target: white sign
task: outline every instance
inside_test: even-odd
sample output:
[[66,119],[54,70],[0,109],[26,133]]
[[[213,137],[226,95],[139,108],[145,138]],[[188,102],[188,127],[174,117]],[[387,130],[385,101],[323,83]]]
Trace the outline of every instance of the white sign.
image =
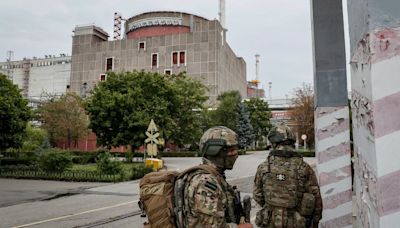
[[152,118],[151,121],[146,132],[145,133],[148,138],[146,139],[145,140],[146,147],[147,151],[147,154],[152,158],[153,156],[157,156],[157,145],[159,142],[157,138],[158,138],[160,134],[157,132],[158,130]]
[[138,28],[150,26],[165,25],[172,25],[176,26],[178,25],[182,25],[182,18],[174,17],[157,17],[153,18],[148,18],[132,22],[133,23],[128,24],[128,31],[134,30]]
[[307,137],[304,133],[301,137],[302,140],[306,140],[307,138]]

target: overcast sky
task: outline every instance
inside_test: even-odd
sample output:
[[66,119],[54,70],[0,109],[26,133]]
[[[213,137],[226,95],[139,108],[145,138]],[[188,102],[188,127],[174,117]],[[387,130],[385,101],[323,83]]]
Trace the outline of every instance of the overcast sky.
[[[261,87],[268,89],[268,82],[272,82],[272,97],[285,97],[286,94],[291,95],[294,88],[301,86],[303,82],[312,83],[313,78],[310,4],[309,0],[226,0],[226,26],[228,30],[227,39],[229,44],[237,55],[243,57],[247,64],[247,80],[255,79],[255,53],[260,54],[260,75]],[[171,10],[188,12],[211,19],[218,18],[218,0],[108,0],[3,0],[0,3],[0,62],[5,61],[7,51],[11,49],[14,53],[14,60],[18,60],[24,57],[43,57],[48,54],[55,55],[62,53],[71,54],[72,32],[76,25],[89,24],[93,23],[108,32],[111,37],[113,32],[113,18],[114,12],[120,12],[125,19],[140,13],[157,10]]]

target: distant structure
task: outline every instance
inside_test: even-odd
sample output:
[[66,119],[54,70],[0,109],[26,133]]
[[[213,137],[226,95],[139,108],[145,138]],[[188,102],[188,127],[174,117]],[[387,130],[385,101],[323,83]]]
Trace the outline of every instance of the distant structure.
[[262,98],[266,97],[265,96],[265,92],[264,89],[258,88],[259,82],[260,84],[259,77],[259,73],[260,55],[258,54],[255,55],[256,63],[255,67],[256,71],[256,75],[255,79],[247,82],[247,98],[257,97]]
[[225,0],[219,0],[219,20],[221,25],[224,30],[226,30],[225,15]]
[[13,61],[13,57],[14,53],[13,55],[14,52],[10,50],[11,51],[7,51],[7,60],[6,58],[7,66],[7,72],[6,74],[8,79],[12,81],[13,81],[13,70],[11,62]]
[[272,99],[272,82],[268,82],[268,95],[269,93],[268,98],[271,99]]
[[[242,57],[237,57],[225,40],[225,31],[219,20],[209,20],[199,16],[181,12],[158,11],[143,13],[127,19],[124,25],[124,37],[120,40],[118,25],[122,19],[119,14],[115,15],[116,24],[114,32],[114,40],[109,41],[107,32],[93,25],[87,26],[77,26],[74,31],[72,49],[71,84],[71,90],[84,96],[100,81],[107,80],[106,75],[108,71],[119,72],[137,70],[141,70],[166,74],[177,74],[184,71],[191,77],[200,81],[209,88],[209,106],[215,106],[217,96],[223,92],[231,90],[238,90],[242,96],[246,98],[246,64]],[[225,15],[221,10],[221,21]]]
[[120,14],[116,12],[114,14],[114,31],[113,35],[114,40],[120,40],[121,38],[121,32],[122,22],[122,18],[121,14]]
[[12,61],[9,56],[6,62],[0,62],[0,72],[10,77],[10,71],[12,75],[11,79],[22,91],[22,95],[27,98],[32,102],[39,101],[44,93],[55,95],[60,95],[65,93],[69,86],[71,63],[71,56],[67,56],[66,54],[61,54],[57,57],[54,55],[47,55],[43,58],[25,58],[21,60]]

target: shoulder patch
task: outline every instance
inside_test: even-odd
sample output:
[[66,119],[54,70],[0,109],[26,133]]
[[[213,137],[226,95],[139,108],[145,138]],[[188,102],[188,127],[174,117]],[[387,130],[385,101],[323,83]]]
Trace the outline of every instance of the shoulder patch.
[[206,187],[211,190],[214,191],[217,189],[217,185],[216,184],[209,181],[206,181],[205,183],[205,187]]

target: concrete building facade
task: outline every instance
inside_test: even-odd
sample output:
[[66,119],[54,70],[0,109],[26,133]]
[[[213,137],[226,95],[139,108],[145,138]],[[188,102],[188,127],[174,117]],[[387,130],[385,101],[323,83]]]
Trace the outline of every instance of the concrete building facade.
[[105,80],[107,71],[124,72],[122,71],[142,70],[164,74],[177,74],[184,71],[191,77],[200,81],[209,88],[209,102],[211,106],[215,105],[216,97],[224,91],[239,90],[242,97],[246,97],[246,64],[243,58],[236,56],[226,41],[226,31],[217,20],[209,20],[195,15],[179,12],[167,12],[161,11],[140,14],[126,20],[124,38],[120,40],[108,41],[108,34],[98,27],[92,25],[76,27],[74,31],[72,49],[71,86],[71,90],[83,95],[92,88],[98,81]]
[[23,96],[31,100],[38,100],[46,94],[56,95],[60,95],[65,93],[70,82],[71,57],[63,54],[57,57],[53,56],[48,56],[44,58],[25,58],[22,60],[6,62],[0,62],[0,72],[8,76],[22,91]]

